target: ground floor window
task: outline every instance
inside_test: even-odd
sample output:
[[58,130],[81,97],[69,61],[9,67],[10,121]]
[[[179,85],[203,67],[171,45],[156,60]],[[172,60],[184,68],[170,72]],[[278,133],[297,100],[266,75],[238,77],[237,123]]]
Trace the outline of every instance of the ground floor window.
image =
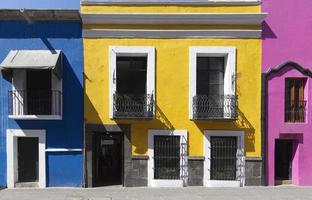
[[148,130],[148,154],[150,159],[148,161],[148,186],[155,187],[179,187],[186,186],[187,182],[187,130]]
[[208,130],[205,131],[204,148],[205,159],[204,164],[204,185],[214,187],[222,186],[235,187],[243,186],[245,178],[245,167],[244,144],[244,131],[222,131]]
[[155,164],[154,177],[156,179],[179,179],[180,177],[180,136],[155,136],[154,139],[154,166]]
[[211,179],[214,180],[236,180],[236,163],[237,141],[237,137],[222,137],[214,136],[212,137],[211,138]]

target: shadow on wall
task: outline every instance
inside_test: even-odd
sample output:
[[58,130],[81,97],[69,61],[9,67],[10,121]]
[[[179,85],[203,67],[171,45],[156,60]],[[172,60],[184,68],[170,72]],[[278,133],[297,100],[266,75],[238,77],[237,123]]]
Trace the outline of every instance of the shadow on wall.
[[194,121],[195,124],[201,132],[203,135],[203,131],[208,129],[215,130],[240,130],[244,131],[244,134],[245,152],[254,152],[255,150],[255,130],[251,123],[248,120],[242,111],[238,109],[238,117],[237,119],[232,121],[224,120],[213,120],[215,121],[210,120]]
[[262,24],[262,39],[276,39],[277,37],[269,25],[265,20]]

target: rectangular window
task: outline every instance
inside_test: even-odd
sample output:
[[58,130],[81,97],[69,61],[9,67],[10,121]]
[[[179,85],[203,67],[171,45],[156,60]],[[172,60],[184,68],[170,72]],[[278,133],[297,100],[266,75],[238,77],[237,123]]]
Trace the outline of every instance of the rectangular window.
[[180,179],[180,156],[181,158],[180,151],[180,136],[154,136],[154,178],[157,179]]
[[197,73],[196,94],[201,95],[205,95],[219,97],[224,94],[224,57],[197,57]]
[[285,87],[285,122],[304,122],[305,120],[305,110],[306,102],[304,99],[304,91],[305,79],[301,78],[293,78],[289,79],[286,79]]
[[228,136],[226,137],[212,136],[211,139],[211,180],[236,180],[236,176],[237,148],[237,137],[232,137]]
[[155,85],[155,48],[146,46],[112,46],[110,49],[110,57],[109,61],[110,69],[110,112],[109,114],[111,119],[151,119],[154,117]]
[[135,94],[142,95],[146,93],[146,89],[147,69],[147,57],[127,57],[117,56],[117,87],[116,89],[118,94],[129,94],[133,95]]

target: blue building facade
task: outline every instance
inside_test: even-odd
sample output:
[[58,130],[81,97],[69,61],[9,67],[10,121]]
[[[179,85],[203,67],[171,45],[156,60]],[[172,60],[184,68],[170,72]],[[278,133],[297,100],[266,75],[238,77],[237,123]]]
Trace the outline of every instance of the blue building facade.
[[[25,182],[38,182],[38,187],[57,187],[66,186],[81,187],[83,182],[83,66],[82,29],[78,10],[55,11],[51,10],[43,11],[37,10],[25,11],[21,14],[19,10],[1,10],[0,14],[10,17],[0,17],[0,27],[0,63],[8,60],[8,56],[15,52],[19,52],[14,59],[20,58],[19,63],[26,56],[25,63],[31,66],[31,62],[26,62],[29,56],[38,54],[38,59],[33,57],[28,60],[41,63],[49,59],[49,53],[54,56],[58,54],[57,65],[61,65],[61,75],[58,79],[54,78],[54,66],[43,68],[35,68],[30,66],[8,69],[2,68],[0,82],[0,187],[15,187],[18,182],[24,182],[19,179],[23,176]],[[40,81],[47,82],[45,77],[40,75],[34,81],[29,79],[36,76],[27,73],[33,71],[48,72],[53,90],[59,90],[56,98],[53,93],[45,93],[41,95],[30,95],[27,86],[22,90],[27,92],[28,103],[24,100],[23,107],[15,107],[20,105],[20,97],[25,95],[20,93],[14,94],[15,89],[31,82],[34,88],[41,85]],[[40,117],[40,107],[47,103],[39,100],[42,96],[49,97],[49,106],[54,108]],[[29,148],[39,152],[36,158],[23,154],[22,149]],[[37,171],[27,172],[31,165],[21,166],[22,161],[32,162]],[[26,72],[28,77],[21,81],[20,71]],[[36,139],[32,141],[22,141],[24,136]],[[55,79],[58,86],[53,86]],[[29,179],[33,172],[35,177]],[[26,146],[33,143],[37,146]],[[24,106],[28,106],[27,113]],[[23,108],[22,112],[16,110]],[[55,113],[56,109],[60,112]],[[33,110],[29,111],[31,106]]]

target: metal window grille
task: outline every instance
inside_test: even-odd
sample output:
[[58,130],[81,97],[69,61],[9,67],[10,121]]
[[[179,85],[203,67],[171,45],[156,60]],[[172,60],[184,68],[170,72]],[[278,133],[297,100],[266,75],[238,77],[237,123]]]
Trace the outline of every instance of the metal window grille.
[[154,178],[157,179],[180,179],[180,136],[154,136]]
[[237,137],[211,137],[211,179],[214,180],[236,180],[236,165],[237,157],[236,159],[237,145]]
[[285,122],[305,122],[306,103],[306,101],[286,101],[285,114]]

